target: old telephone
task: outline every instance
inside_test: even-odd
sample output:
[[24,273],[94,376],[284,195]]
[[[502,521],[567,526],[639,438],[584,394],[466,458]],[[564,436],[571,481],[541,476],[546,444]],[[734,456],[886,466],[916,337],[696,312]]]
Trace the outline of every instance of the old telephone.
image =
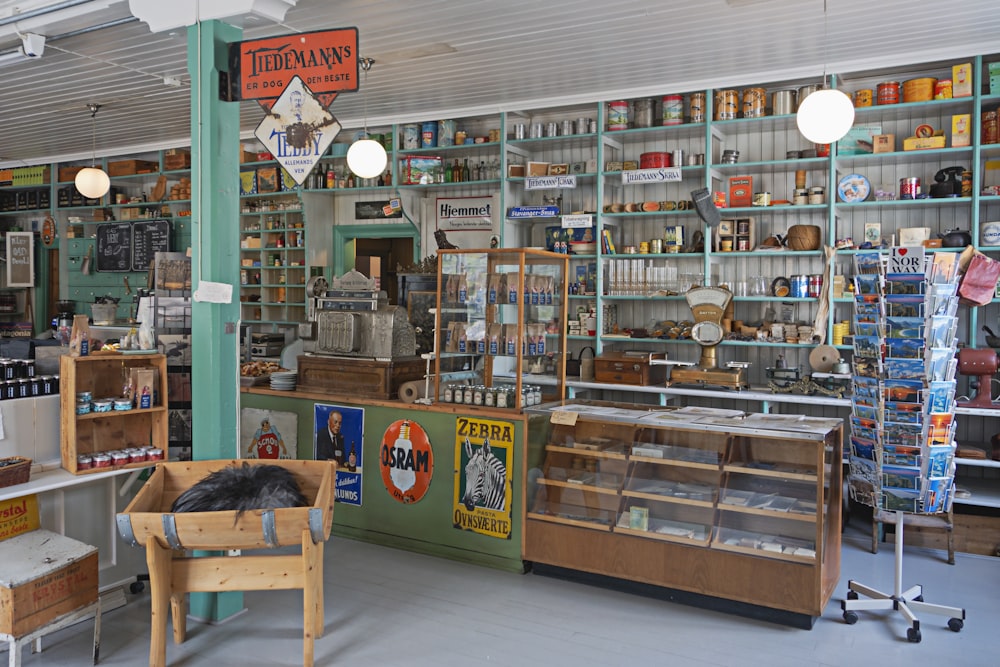
[[935,174],[934,179],[935,183],[930,186],[930,197],[935,198],[958,197],[962,196],[962,176],[966,169],[962,166],[951,166],[940,170]]
[[748,384],[745,379],[745,364],[732,363],[726,368],[719,368],[716,355],[716,347],[724,338],[725,333],[722,323],[723,315],[732,298],[732,294],[729,290],[717,287],[696,287],[689,290],[685,295],[695,322],[691,330],[691,338],[701,346],[701,357],[697,366],[675,366],[671,372],[669,385],[688,384],[719,386],[734,389],[747,388]]

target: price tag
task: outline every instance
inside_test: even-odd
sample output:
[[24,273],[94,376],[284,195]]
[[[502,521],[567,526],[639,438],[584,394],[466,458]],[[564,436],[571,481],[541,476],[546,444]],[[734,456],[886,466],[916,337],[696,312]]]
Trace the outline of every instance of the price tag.
[[562,216],[561,223],[562,228],[589,228],[593,227],[593,216],[588,214],[578,214],[576,215],[568,215]]
[[554,410],[549,420],[552,424],[573,426],[576,424],[579,413],[575,411],[565,410]]

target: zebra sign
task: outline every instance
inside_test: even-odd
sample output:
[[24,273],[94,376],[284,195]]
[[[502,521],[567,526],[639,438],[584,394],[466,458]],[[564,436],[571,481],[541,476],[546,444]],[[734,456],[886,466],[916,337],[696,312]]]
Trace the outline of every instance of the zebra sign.
[[515,425],[510,422],[463,417],[457,418],[456,427],[455,459],[456,463],[453,520],[454,527],[498,538],[511,539],[512,493],[512,475]]

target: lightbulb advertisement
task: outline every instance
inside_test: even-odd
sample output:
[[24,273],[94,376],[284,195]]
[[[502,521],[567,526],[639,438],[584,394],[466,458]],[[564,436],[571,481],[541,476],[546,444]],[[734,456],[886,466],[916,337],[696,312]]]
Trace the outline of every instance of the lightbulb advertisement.
[[513,496],[512,480],[515,426],[511,422],[463,417],[459,417],[456,422],[455,459],[456,464],[453,506],[453,527],[499,538],[510,539]]
[[429,487],[433,474],[433,452],[427,434],[417,422],[410,420],[398,420],[389,425],[383,435],[380,447],[380,471],[383,482],[388,493],[397,501],[404,504],[416,503],[423,498]]
[[362,485],[364,409],[337,405],[314,404],[314,459],[319,460],[335,460],[337,464],[335,491],[336,502],[358,506],[362,506]]

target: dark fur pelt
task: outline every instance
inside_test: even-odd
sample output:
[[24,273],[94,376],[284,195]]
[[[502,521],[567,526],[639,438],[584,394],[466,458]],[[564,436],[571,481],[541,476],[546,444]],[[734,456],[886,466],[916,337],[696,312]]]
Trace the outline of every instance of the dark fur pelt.
[[241,466],[233,465],[211,473],[176,498],[171,508],[171,512],[237,511],[236,519],[247,510],[305,506],[309,504],[290,471],[280,466],[261,464],[252,465],[244,462]]

